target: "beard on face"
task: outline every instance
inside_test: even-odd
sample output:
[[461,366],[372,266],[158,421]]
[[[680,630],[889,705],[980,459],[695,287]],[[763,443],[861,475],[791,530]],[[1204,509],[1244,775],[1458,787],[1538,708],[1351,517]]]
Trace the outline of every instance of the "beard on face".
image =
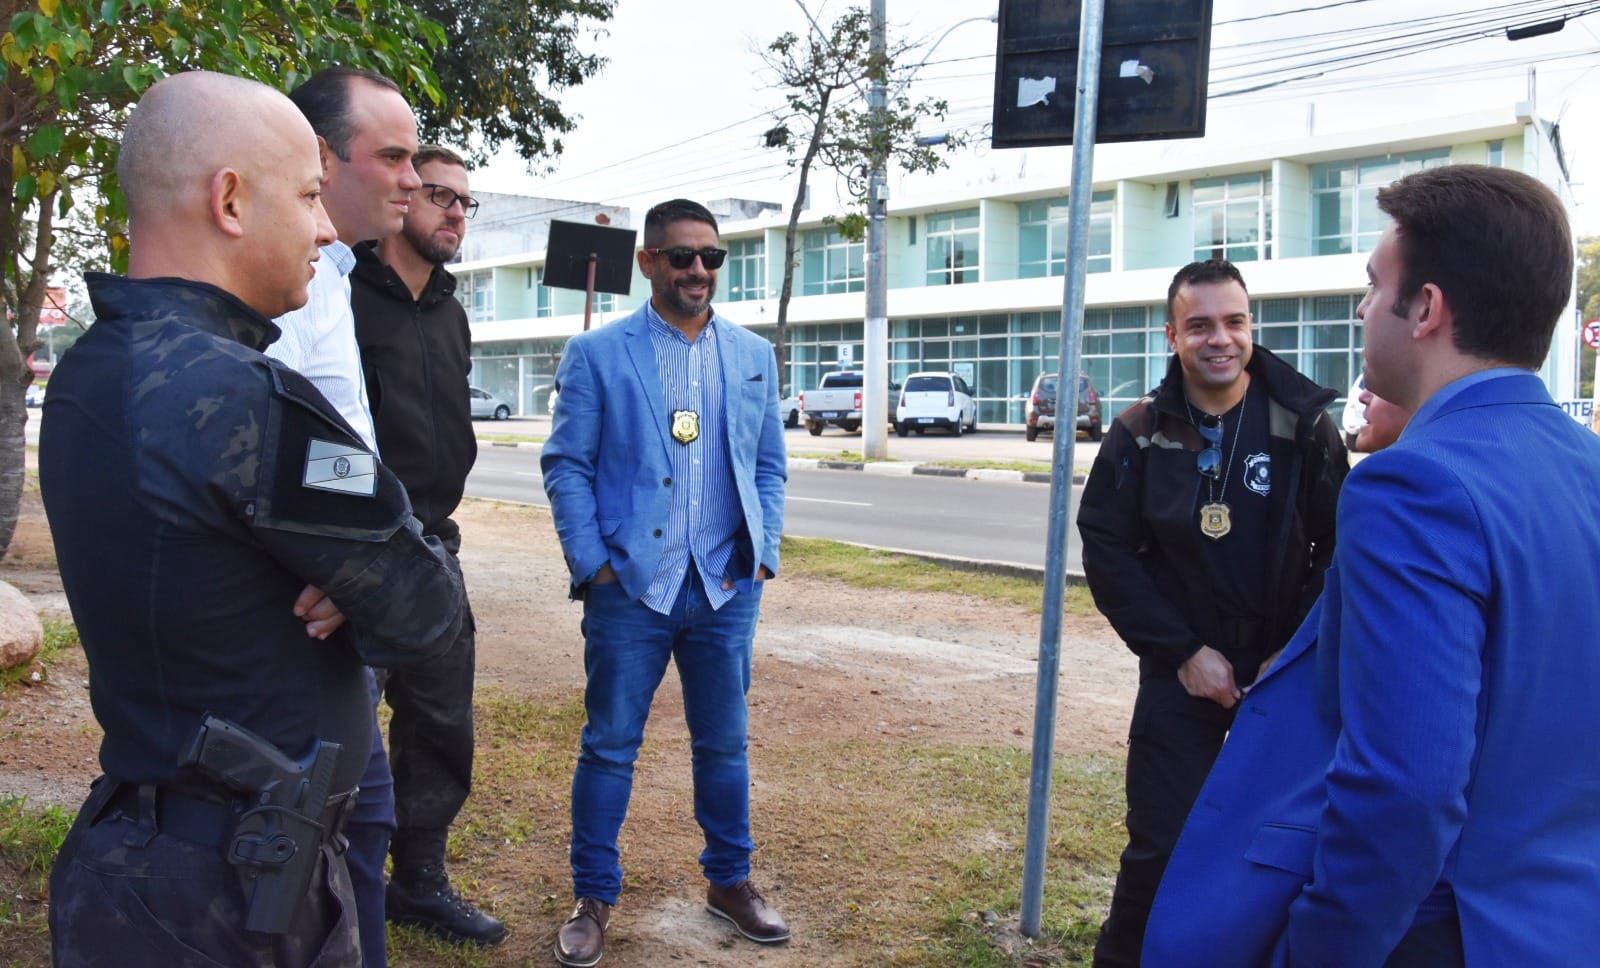
[[459,248],[459,242],[452,244],[440,240],[436,235],[429,233],[425,234],[414,226],[408,219],[402,226],[402,235],[420,256],[428,261],[441,265],[448,262],[454,258]]
[[[716,293],[716,277],[708,276],[685,276],[671,280],[667,285],[659,287],[656,292],[673,312],[690,317],[699,316],[708,310]],[[698,301],[691,301],[684,296],[680,288],[682,284],[705,285],[707,289],[705,299]]]

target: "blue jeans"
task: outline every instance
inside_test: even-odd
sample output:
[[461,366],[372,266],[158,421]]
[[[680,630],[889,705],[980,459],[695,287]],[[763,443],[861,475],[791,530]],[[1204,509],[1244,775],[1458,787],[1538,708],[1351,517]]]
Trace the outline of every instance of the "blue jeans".
[[699,860],[706,877],[716,886],[727,887],[748,877],[750,853],[746,694],[750,683],[752,642],[762,590],[738,594],[717,610],[711,608],[693,568],[667,616],[629,598],[616,581],[590,586],[584,608],[586,722],[581,735],[581,749],[573,780],[571,861],[576,895],[615,904],[623,881],[617,842],[631,793],[634,765],[653,697],[670,659],[676,659],[691,742],[695,815],[707,842]]

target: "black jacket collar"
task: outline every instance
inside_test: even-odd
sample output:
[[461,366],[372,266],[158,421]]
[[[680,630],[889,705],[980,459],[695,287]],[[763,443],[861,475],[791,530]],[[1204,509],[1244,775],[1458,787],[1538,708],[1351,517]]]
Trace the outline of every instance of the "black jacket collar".
[[259,351],[278,339],[282,332],[273,321],[244,303],[234,295],[212,284],[173,277],[135,278],[93,272],[84,274],[95,316],[101,319],[176,317],[196,329],[229,339]]

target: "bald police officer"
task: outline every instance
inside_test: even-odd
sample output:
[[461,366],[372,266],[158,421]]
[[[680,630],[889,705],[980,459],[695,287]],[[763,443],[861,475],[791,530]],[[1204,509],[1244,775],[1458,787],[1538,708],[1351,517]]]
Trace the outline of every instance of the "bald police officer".
[[91,274],[87,281],[99,321],[57,368],[40,443],[40,478],[62,578],[90,666],[92,706],[105,734],[100,756],[103,770],[63,846],[52,873],[50,924],[56,965],[126,965],[129,956],[180,963],[344,966],[360,964],[350,885],[338,833],[372,741],[364,664],[405,665],[445,650],[460,630],[463,598],[459,572],[436,540],[422,538],[401,484],[372,458],[355,432],[304,378],[259,353],[279,332],[270,319],[304,303],[318,248],[334,236],[320,201],[321,168],[311,128],[286,97],[254,82],[197,71],[163,80],[148,91],[128,120],[117,171],[128,197],[131,244],[128,278]]

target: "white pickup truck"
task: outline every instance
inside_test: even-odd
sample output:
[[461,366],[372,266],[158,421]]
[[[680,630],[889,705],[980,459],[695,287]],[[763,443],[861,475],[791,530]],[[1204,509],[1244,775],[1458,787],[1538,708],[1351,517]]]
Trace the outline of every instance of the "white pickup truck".
[[[819,388],[803,391],[799,398],[800,418],[812,436],[819,436],[825,426],[832,424],[847,432],[854,432],[860,429],[862,421],[864,373],[857,371],[836,371],[822,375]],[[886,391],[891,424],[893,420],[894,395],[899,389],[898,383],[888,382]]]

